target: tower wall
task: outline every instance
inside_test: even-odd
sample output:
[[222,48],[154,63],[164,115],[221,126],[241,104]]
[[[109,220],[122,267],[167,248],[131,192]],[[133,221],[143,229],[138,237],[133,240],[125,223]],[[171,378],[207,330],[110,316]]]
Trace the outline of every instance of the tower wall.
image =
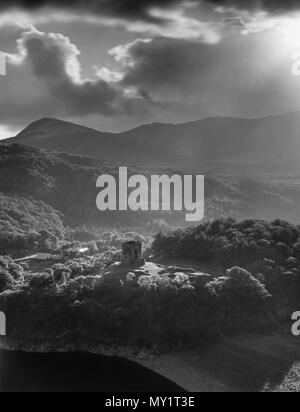
[[123,244],[122,249],[122,263],[127,266],[140,266],[145,263],[142,257],[142,242],[134,241],[130,242],[127,242]]

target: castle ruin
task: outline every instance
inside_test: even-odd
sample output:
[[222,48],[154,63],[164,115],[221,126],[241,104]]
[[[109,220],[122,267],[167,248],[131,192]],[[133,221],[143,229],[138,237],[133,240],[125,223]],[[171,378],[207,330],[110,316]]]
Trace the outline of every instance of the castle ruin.
[[122,264],[129,267],[139,267],[144,265],[145,264],[145,260],[143,259],[142,252],[143,247],[142,246],[142,242],[138,241],[129,241],[131,242],[127,242],[122,245]]

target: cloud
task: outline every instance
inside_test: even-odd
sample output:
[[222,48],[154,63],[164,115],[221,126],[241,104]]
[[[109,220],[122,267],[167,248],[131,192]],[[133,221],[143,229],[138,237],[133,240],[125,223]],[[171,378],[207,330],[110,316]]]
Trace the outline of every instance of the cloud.
[[62,103],[66,111],[71,114],[81,113],[81,114],[98,112],[99,113],[110,115],[120,110],[120,93],[112,87],[106,82],[100,79],[95,81],[87,80],[83,80],[81,74],[81,69],[78,57],[80,53],[76,46],[72,44],[68,38],[59,34],[34,33],[25,34],[20,44],[21,50],[23,48],[37,78],[41,79],[47,84],[49,92]]
[[[207,62],[201,47],[198,47],[198,43],[180,40],[172,40],[163,38],[153,39],[140,39],[128,44],[119,46],[114,48],[109,52],[120,65],[123,71],[122,84],[127,87],[134,86],[144,93],[147,91],[146,95],[154,94],[158,90],[171,89],[169,90],[181,89],[183,85],[185,90],[194,88],[195,75],[201,71],[200,81],[205,72],[205,65],[210,70],[210,66]],[[211,50],[211,45],[204,49]],[[203,62],[201,57],[203,55]]]
[[182,2],[179,0],[115,0],[110,1],[104,0],[85,0],[84,2],[81,0],[2,0],[0,6],[0,10],[8,10],[14,8],[20,8],[26,10],[37,10],[44,7],[49,7],[64,10],[76,10],[89,12],[93,14],[95,13],[106,16],[111,16],[124,17],[129,19],[150,21],[163,23],[164,18],[157,16],[151,16],[148,12],[150,8],[157,7],[166,7]]
[[218,115],[230,115],[234,116],[259,117],[270,114],[300,109],[299,99],[300,87],[299,79],[292,76],[291,71],[292,62],[290,52],[281,36],[273,31],[253,33],[249,36],[228,36],[217,44],[211,45],[181,40],[159,38],[148,41],[141,40],[115,48],[110,52],[121,66],[123,75],[121,84],[125,87],[135,87],[140,93],[151,101],[159,102],[166,107],[171,107],[181,116],[188,113],[199,117]]
[[117,82],[109,81],[108,76],[101,76],[101,70],[96,80],[83,79],[79,57],[80,53],[76,45],[72,44],[69,38],[59,33],[44,33],[34,29],[29,32],[25,32],[18,41],[18,54],[7,54],[8,66],[8,76],[1,78],[0,113],[0,118],[8,120],[13,117],[26,118],[35,114],[54,116],[86,116],[96,114],[107,116],[117,116],[134,109],[137,97],[129,96],[125,89],[118,86]]
[[91,25],[97,25],[121,28],[129,32],[138,33],[139,37],[145,36],[192,40],[210,44],[218,43],[226,34],[229,28],[249,32],[254,32],[264,30],[277,25],[276,14],[280,13],[279,17],[283,18],[285,12],[300,10],[300,5],[298,1],[255,0],[244,1],[238,0],[105,0],[77,0],[73,1],[65,0],[11,0],[0,2],[0,27],[5,25],[14,23],[28,28],[31,24],[36,26],[51,22],[62,22],[66,23],[79,22],[84,22]]
[[160,36],[174,38],[196,40],[211,43],[217,42],[222,36],[222,31],[223,27],[222,22],[212,19],[204,14],[195,16],[189,12],[191,8],[195,6],[188,3],[184,3],[184,7],[168,9],[154,8],[149,9],[145,14],[135,14],[131,16],[114,14],[96,13],[87,7],[81,9],[75,7],[68,9],[60,8],[56,9],[52,8],[47,10],[38,8],[34,11],[30,9],[25,10],[17,9],[13,9],[9,11],[1,11],[1,2],[0,5],[0,28],[16,25],[24,29],[28,29],[34,26],[39,26],[49,23],[61,22],[70,24],[75,23],[84,23],[88,25],[98,25],[102,27],[113,27],[117,29],[123,29],[129,32],[156,37]]
[[210,44],[217,43],[226,36],[230,29],[244,33],[261,31],[277,26],[278,18],[283,19],[286,12],[300,10],[300,5],[299,1],[255,0],[244,1],[238,0],[104,0],[32,0],[5,0],[0,2],[0,28],[14,23],[28,30],[33,25],[37,26],[51,22],[62,22],[66,23],[81,22],[89,24],[120,28],[130,32],[137,33],[139,37],[143,36],[152,37],[162,37],[197,41]]
[[126,30],[138,33],[144,33],[156,37],[165,37],[169,38],[193,40],[210,44],[216,43],[221,40],[222,36],[223,27],[220,22],[212,21],[201,16],[201,18],[195,18],[192,16],[186,14],[186,10],[182,9],[174,9],[166,11],[159,9],[154,9],[148,12],[151,17],[164,18],[165,20],[163,25],[155,24],[148,22],[132,22],[126,25]]
[[270,12],[277,13],[288,12],[300,9],[300,5],[298,0],[246,0],[248,1],[242,0],[205,0],[206,3],[211,3],[212,5],[224,7],[235,8],[242,10],[264,10]]
[[[7,10],[15,7],[22,8],[26,10],[36,10],[43,7],[51,7],[63,10],[84,10],[93,14],[95,13],[105,16],[119,16],[134,20],[139,20],[150,21],[163,24],[167,17],[165,16],[154,16],[148,11],[154,8],[166,8],[179,5],[185,5],[187,0],[92,0],[1,0],[0,10]],[[215,7],[236,8],[242,10],[263,10],[275,13],[292,11],[300,9],[299,0],[231,0],[193,0],[192,3],[197,4],[197,3],[211,5]]]
[[[69,38],[61,34],[40,32],[33,27],[20,35],[17,53],[8,55],[8,76],[0,78],[0,122],[10,125],[18,123],[23,125],[40,117],[57,117],[87,123],[102,129],[104,123],[106,129],[131,128],[137,124],[155,121],[171,122],[186,121],[207,116],[224,115],[253,117],[300,109],[300,80],[291,75],[291,51],[287,49],[283,36],[274,30],[261,31],[247,22],[243,17],[229,17],[221,12],[221,16],[228,28],[226,35],[214,37],[215,31],[208,25],[202,32],[197,29],[198,36],[176,34],[167,36],[140,36],[145,38],[115,47],[110,51],[104,67],[96,67],[92,78],[86,78],[82,72],[80,50]],[[248,31],[250,35],[237,35],[236,28]],[[191,18],[178,13],[178,19]],[[143,26],[151,27],[153,23],[149,22]],[[164,24],[164,34],[169,26]],[[183,28],[187,29],[189,24],[185,23]]]

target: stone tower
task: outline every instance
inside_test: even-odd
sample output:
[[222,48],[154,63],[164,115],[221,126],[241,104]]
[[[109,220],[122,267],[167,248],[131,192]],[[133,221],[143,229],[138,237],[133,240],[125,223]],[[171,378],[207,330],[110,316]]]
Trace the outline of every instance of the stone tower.
[[136,267],[142,266],[146,263],[142,256],[142,242],[138,241],[129,241],[131,242],[127,242],[122,245],[122,261],[123,265],[127,266]]

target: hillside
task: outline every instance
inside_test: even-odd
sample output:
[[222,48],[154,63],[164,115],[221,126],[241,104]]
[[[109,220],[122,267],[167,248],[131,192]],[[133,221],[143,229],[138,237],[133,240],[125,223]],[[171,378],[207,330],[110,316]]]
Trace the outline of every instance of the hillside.
[[16,249],[19,255],[24,250],[35,250],[40,241],[40,233],[45,232],[58,239],[62,239],[68,231],[63,224],[63,216],[51,207],[43,202],[15,195],[9,196],[0,193],[0,255],[10,252],[13,254]]
[[[196,270],[183,264],[179,266],[157,264],[153,255],[153,261],[136,267],[123,265],[120,261],[120,253],[115,248],[102,249],[106,241],[106,234],[96,243],[101,247],[90,251],[88,256],[67,256],[59,263],[53,261],[41,272],[28,271],[16,266],[9,258],[0,258],[0,264],[4,270],[0,276],[0,309],[8,315],[11,323],[9,343],[14,348],[48,351],[58,350],[91,351],[113,355],[139,354],[143,350],[155,354],[166,353],[172,350],[207,349],[210,343],[220,338],[255,332],[269,332],[289,321],[299,302],[300,246],[300,228],[278,220],[270,224],[263,221],[245,221],[239,222],[229,219],[215,221],[188,230],[184,229],[164,235],[158,235],[149,253],[157,252],[178,258],[196,258],[202,264],[219,264],[218,274],[212,275],[203,270]],[[232,351],[233,360],[239,358],[239,348],[227,345],[227,350]],[[244,347],[240,354],[253,356],[259,361],[258,353],[247,352]],[[83,340],[79,342],[73,338],[80,332]],[[225,373],[220,363],[219,373]],[[201,358],[201,368],[205,358]],[[256,383],[251,378],[251,385]],[[217,358],[222,357],[223,350]]]
[[195,168],[199,171],[224,172],[277,172],[279,167],[284,171],[299,171],[298,161],[300,156],[299,134],[300,126],[300,113],[296,112],[283,115],[273,116],[260,119],[209,118],[194,122],[176,125],[166,124],[155,124],[143,126],[133,130],[117,134],[99,132],[95,130],[54,119],[42,119],[30,125],[17,136],[5,141],[5,143],[19,143],[33,146],[39,148],[70,152],[114,162],[117,158],[118,163],[123,165],[133,164],[145,167],[156,166],[188,168]]
[[[100,213],[96,207],[96,199],[98,192],[96,181],[100,174],[111,174],[117,176],[119,168],[115,164],[82,156],[54,152],[21,145],[0,145],[0,191],[8,196],[16,196],[31,197],[36,200],[42,201],[63,214],[65,224],[74,227],[84,224],[95,226],[116,227],[120,226],[135,227],[143,227],[152,232],[160,231],[160,225],[181,226],[186,224],[183,213],[175,212],[108,212]],[[232,178],[223,179],[207,176],[205,189],[206,203],[206,218],[233,217],[238,219],[249,218],[257,218],[269,220],[279,217],[293,222],[298,222],[300,217],[300,189],[297,184],[277,183],[272,184],[264,180]],[[140,173],[148,175],[149,171],[141,168],[130,168],[129,173]],[[155,173],[164,173],[175,174],[172,170],[155,169]]]
[[170,152],[168,148],[153,149],[148,145],[140,144],[138,140],[130,142],[121,134],[104,133],[91,129],[55,119],[42,119],[31,124],[16,137],[4,141],[9,144],[15,143],[33,146],[37,148],[77,154],[114,162],[117,160],[120,165],[126,165],[135,164],[147,167],[170,164],[183,164],[187,161],[177,154]]

